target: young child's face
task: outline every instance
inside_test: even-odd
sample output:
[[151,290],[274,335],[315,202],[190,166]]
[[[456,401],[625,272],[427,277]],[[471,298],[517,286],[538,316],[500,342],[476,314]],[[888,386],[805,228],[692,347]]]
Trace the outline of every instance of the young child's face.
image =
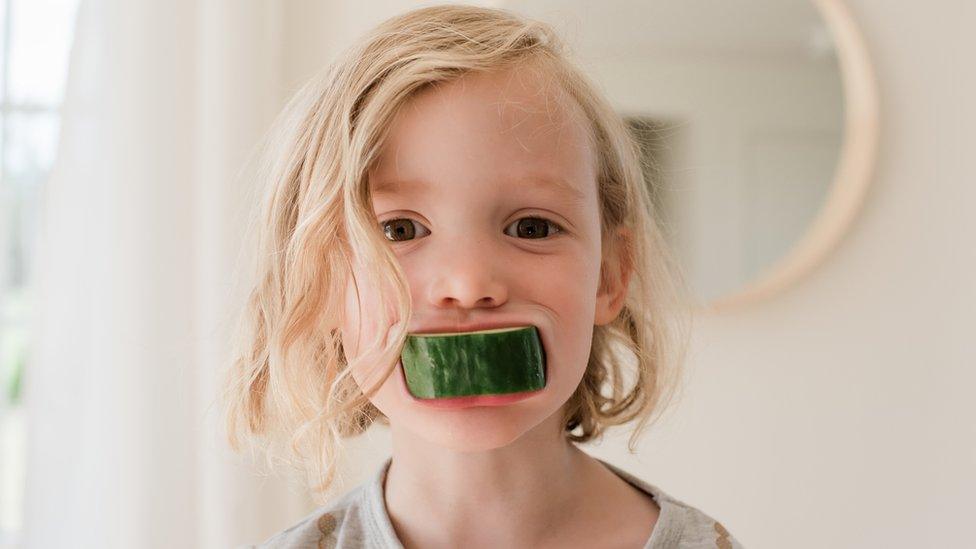
[[[383,232],[407,276],[414,305],[408,331],[419,332],[450,326],[466,332],[465,326],[480,322],[537,326],[546,353],[547,384],[536,396],[506,405],[437,410],[419,403],[406,391],[401,362],[371,400],[389,419],[393,429],[405,429],[434,443],[465,452],[505,446],[544,422],[555,430],[563,406],[578,386],[587,365],[594,324],[606,324],[617,315],[605,297],[598,297],[601,251],[595,155],[586,138],[587,129],[579,107],[543,75],[524,67],[509,71],[467,76],[415,96],[399,114],[369,182],[378,229]],[[358,356],[361,341],[373,340],[388,327],[376,325],[380,307],[375,291],[367,287],[362,264],[354,272],[360,291],[348,280],[343,341],[347,356]],[[377,365],[352,372],[361,387],[375,383]],[[562,181],[568,190],[545,184]]]

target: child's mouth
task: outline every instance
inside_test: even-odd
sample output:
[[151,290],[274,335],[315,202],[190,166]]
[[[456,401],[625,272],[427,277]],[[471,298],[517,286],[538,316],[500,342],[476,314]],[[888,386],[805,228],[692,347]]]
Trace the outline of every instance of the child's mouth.
[[497,406],[528,398],[542,391],[547,382],[547,367],[544,348],[538,329],[532,325],[453,333],[409,334],[401,354],[400,366],[402,370],[404,387],[409,396],[419,403],[440,408],[460,408],[474,406]]

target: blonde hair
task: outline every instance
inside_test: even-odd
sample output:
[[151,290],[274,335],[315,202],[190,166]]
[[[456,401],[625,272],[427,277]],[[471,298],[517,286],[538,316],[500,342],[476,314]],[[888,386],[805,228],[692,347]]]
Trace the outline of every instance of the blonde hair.
[[[659,417],[679,387],[690,313],[681,274],[666,247],[643,174],[638,143],[622,119],[576,66],[551,26],[500,9],[443,4],[414,10],[385,21],[299,90],[278,117],[268,138],[264,169],[267,187],[260,220],[256,279],[242,314],[236,358],[227,373],[224,403],[230,447],[239,452],[242,439],[262,447],[270,465],[281,449],[286,462],[307,473],[316,501],[324,503],[324,495],[333,482],[344,438],[365,432],[375,420],[389,426],[389,419],[368,400],[395,368],[411,312],[411,296],[400,264],[378,229],[372,213],[367,176],[378,155],[391,122],[398,111],[416,92],[474,71],[486,71],[537,61],[582,108],[598,158],[599,204],[604,251],[622,253],[633,274],[622,311],[612,323],[594,327],[591,351],[583,379],[564,407],[565,437],[579,443],[600,438],[606,428],[639,419],[628,444],[631,451],[642,428]],[[394,291],[381,293],[381,299],[392,299],[389,339],[373,341],[352,365],[343,354],[339,329],[344,311],[344,284],[352,275],[351,257],[363,258],[372,281]],[[359,362],[390,365],[365,395],[349,372]],[[632,230],[633,239],[621,250],[613,250],[610,236],[621,225]]]

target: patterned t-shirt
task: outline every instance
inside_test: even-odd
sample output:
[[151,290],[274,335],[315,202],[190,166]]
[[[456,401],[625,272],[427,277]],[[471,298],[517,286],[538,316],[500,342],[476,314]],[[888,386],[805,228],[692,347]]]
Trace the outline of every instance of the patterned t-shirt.
[[[318,509],[294,525],[274,535],[259,545],[241,546],[237,549],[317,549],[332,548],[403,549],[386,510],[383,489],[386,474],[392,460],[390,456],[369,479],[329,505]],[[672,497],[660,489],[609,463],[599,460],[610,470],[629,483],[653,497],[661,509],[650,537],[641,549],[743,549],[742,545],[719,522],[698,509]]]

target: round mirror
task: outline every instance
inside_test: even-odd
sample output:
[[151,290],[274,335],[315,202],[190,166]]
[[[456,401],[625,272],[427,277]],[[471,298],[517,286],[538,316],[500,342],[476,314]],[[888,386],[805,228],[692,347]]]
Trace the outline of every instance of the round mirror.
[[840,0],[738,0],[727,2],[684,0],[593,3],[582,0],[520,0],[505,7],[554,24],[570,43],[579,62],[609,97],[641,141],[646,178],[664,231],[703,310],[725,310],[767,297],[791,284],[822,260],[843,234],[857,210],[868,184],[877,134],[877,105],[874,81],[860,35]]

